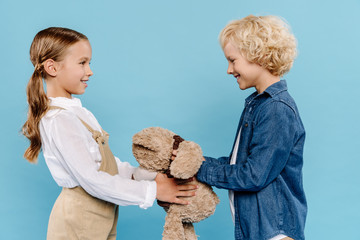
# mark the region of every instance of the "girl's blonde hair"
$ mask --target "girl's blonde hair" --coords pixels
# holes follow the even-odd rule
[[[244,57],[250,62],[258,64],[269,71],[272,74],[276,76],[281,76],[289,71],[297,54],[296,46],[297,42],[288,25],[278,17],[274,16],[260,16],[258,17],[250,15],[242,19],[230,22],[221,32],[219,36],[219,40],[223,49],[229,41],[236,46]]]
[[[46,112],[48,109],[48,102],[49,100],[46,95],[43,85],[43,80],[47,75],[43,65],[46,60],[51,59],[55,61],[61,61],[64,57],[66,51],[70,46],[79,41],[89,39],[84,35],[71,29],[56,27],[51,27],[38,32],[34,38],[30,48],[30,59],[34,67],[34,71],[29,81],[26,89],[28,105],[28,118],[22,128],[22,132],[30,141],[30,145],[25,152],[24,157],[30,162],[36,162],[41,149],[41,140],[39,126],[41,118]]]

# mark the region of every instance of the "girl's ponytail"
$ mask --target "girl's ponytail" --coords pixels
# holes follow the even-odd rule
[[[86,36],[76,31],[70,29],[57,27],[50,27],[37,33],[30,47],[30,58],[35,68],[26,88],[27,96],[27,100],[29,105],[28,114],[28,118],[22,128],[22,132],[30,141],[30,145],[25,152],[24,157],[30,162],[35,163],[40,152],[41,148],[41,139],[39,126],[41,118],[42,118],[48,109],[49,100],[45,93],[43,85],[43,79],[46,79],[47,75],[43,65],[47,59],[51,59],[54,61],[61,61],[63,58],[68,47],[81,40],[89,40]]]
[[[30,162],[34,163],[36,161],[41,149],[41,140],[39,128],[39,124],[42,117],[46,111],[48,107],[48,99],[45,93],[43,85],[43,81],[42,66],[36,65],[34,72],[31,77],[26,88],[28,104],[29,104],[28,116],[27,120],[23,126],[22,131],[24,135],[30,140],[30,145],[25,152],[24,157]]]

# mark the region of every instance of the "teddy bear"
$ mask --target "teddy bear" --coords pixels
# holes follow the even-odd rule
[[[202,220],[210,216],[214,213],[216,206],[219,202],[219,198],[210,186],[206,184],[197,181],[195,176],[201,165],[204,160],[200,146],[194,142],[190,141],[186,141],[179,136],[169,130],[158,127],[150,127],[142,130],[134,135],[132,148],[134,156],[139,164],[139,168],[154,173],[167,173],[169,177],[173,177],[179,179],[187,179],[194,177],[192,184],[196,184],[198,188],[194,197],[183,197],[187,199],[192,203],[187,205],[171,204],[164,208],[167,213],[164,226],[163,235],[163,240],[196,240],[197,236],[194,229],[193,224]],[[173,155],[173,150],[177,150],[176,156]]]

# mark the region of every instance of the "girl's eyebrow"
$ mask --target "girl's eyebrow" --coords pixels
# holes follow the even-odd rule
[[[82,57],[78,60],[83,60],[90,61],[92,59],[87,57],[86,57]]]

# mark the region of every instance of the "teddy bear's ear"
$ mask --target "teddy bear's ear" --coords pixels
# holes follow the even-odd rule
[[[133,144],[132,148],[134,156],[141,166],[145,169],[155,171],[165,170],[169,168],[171,154],[172,150],[173,136],[175,134],[168,130],[158,127],[150,127],[144,129],[133,136]]]
[[[180,143],[176,157],[170,166],[170,172],[175,178],[186,179],[193,177],[198,171],[203,161],[203,154],[201,149],[199,145],[193,142],[189,141],[184,141]]]
[[[147,128],[148,129],[143,129],[143,130],[135,134],[132,139],[134,145],[142,147],[147,149],[151,151],[156,151],[157,147],[157,144],[154,140],[153,142],[152,135],[153,129]]]
[[[142,130],[134,135],[132,139],[133,140],[133,144],[141,146],[152,151],[161,151],[162,147],[163,149],[165,144],[167,147],[171,145],[173,140],[172,139],[172,135],[173,137],[174,133],[166,129],[165,129],[158,127],[150,127]]]

